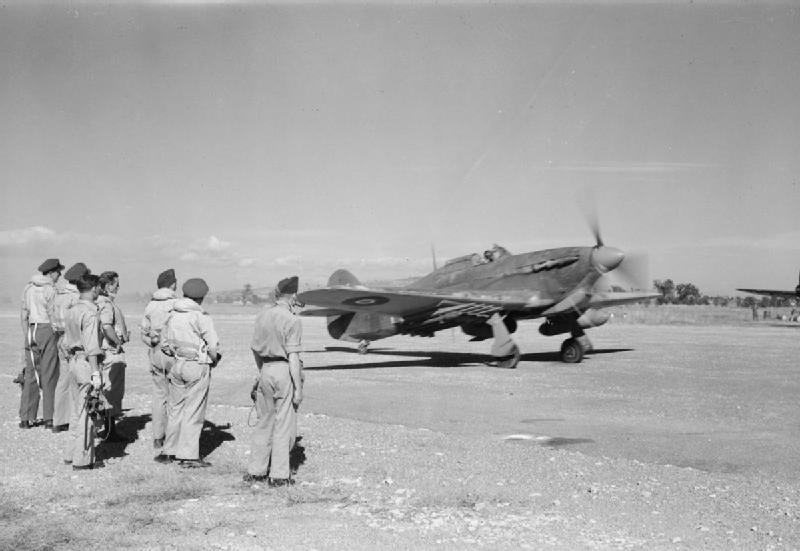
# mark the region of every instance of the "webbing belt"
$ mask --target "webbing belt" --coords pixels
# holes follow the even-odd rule
[[[188,360],[195,360],[199,359],[203,351],[204,347],[191,342],[175,340],[168,340],[162,348],[162,350],[165,354]]]

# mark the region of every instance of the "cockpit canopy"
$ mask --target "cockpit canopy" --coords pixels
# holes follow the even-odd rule
[[[455,258],[448,261],[444,266],[454,268],[457,266],[463,268],[470,266],[474,266],[491,263],[512,254],[507,249],[495,243],[492,248],[488,249],[481,254],[476,253]]]

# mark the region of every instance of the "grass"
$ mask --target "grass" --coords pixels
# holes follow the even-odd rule
[[[349,494],[337,487],[327,486],[329,487],[319,487],[295,486],[287,493],[285,501],[287,506],[293,506],[306,504],[345,503],[350,500]]]
[[[45,522],[26,522],[16,527],[9,538],[0,536],[0,549],[5,549],[21,551],[48,551],[62,548],[67,545],[76,543],[80,538],[76,538],[74,533],[57,524],[49,525],[45,519],[41,519]]]
[[[210,493],[208,487],[191,480],[176,480],[166,486],[159,479],[157,487],[138,489],[106,499],[104,503],[106,507],[116,508],[135,507],[157,507],[167,502],[202,498]]]
[[[753,321],[751,310],[746,308],[711,306],[665,305],[632,305],[610,309],[613,315],[609,323],[643,324],[648,325],[715,325],[736,326],[756,324],[784,323],[775,316],[788,316],[792,309],[788,307],[784,308],[769,308],[772,317],[765,320]]]

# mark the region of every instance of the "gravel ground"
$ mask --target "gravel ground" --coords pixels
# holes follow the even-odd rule
[[[628,362],[639,363],[638,352],[658,360],[689,340],[751,338],[735,328],[706,333],[688,328],[644,328],[619,326],[594,340],[610,350],[633,350],[595,356],[579,371],[531,354],[514,373],[479,366],[483,349],[456,339],[386,341],[396,351],[361,357],[334,348],[318,326],[307,324],[308,397],[299,420],[304,455],[294,487],[276,489],[242,482],[250,429],[246,393],[253,372],[246,355],[250,316],[221,316],[218,325],[226,350],[224,364],[215,372],[203,447],[214,467],[191,471],[153,463],[143,347],[130,346],[124,432],[138,439],[129,445],[102,443],[105,469],[77,473],[60,463],[65,434],[17,429],[17,386],[11,385],[14,319],[0,318],[9,367],[0,379],[0,436],[5,444],[0,450],[0,549],[142,549],[379,548],[728,549],[800,549],[798,522],[800,497],[790,461],[798,442],[796,416],[778,430],[784,443],[773,458],[764,453],[762,462],[734,446],[702,468],[667,465],[659,445],[701,463],[709,446],[692,448],[690,439],[676,437],[675,419],[684,418],[710,432],[735,420],[755,436],[778,417],[792,411],[787,396],[773,389],[764,404],[750,403],[744,413],[724,402],[729,392],[708,393],[694,381],[688,389],[663,383],[656,398],[650,377],[623,378]],[[535,418],[518,419],[530,412],[512,398],[501,400],[508,386],[532,392],[519,400],[539,400]],[[402,353],[437,349],[441,351],[472,356],[447,356],[459,369],[441,370],[441,362]],[[793,391],[798,375],[779,362],[773,376],[761,375],[760,383],[779,381]],[[706,358],[693,363],[691,352],[678,365],[702,378],[717,376]],[[751,374],[738,363],[718,376],[747,390]],[[634,430],[653,435],[660,419],[663,437],[613,448]],[[426,409],[409,390],[424,387],[441,399]],[[630,403],[610,400],[608,387],[628,396]],[[754,342],[798,334],[753,334]],[[545,436],[535,429],[555,424],[560,428]],[[685,412],[673,412],[663,404],[682,404]],[[592,439],[572,437],[592,429]],[[541,350],[555,341],[535,340]]]

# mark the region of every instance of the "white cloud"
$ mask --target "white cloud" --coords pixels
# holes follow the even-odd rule
[[[118,236],[100,231],[91,234],[71,231],[59,231],[43,226],[33,226],[29,227],[0,231],[0,253],[7,257],[16,257],[40,254],[67,256],[84,256],[88,250],[96,254],[110,254],[118,252],[127,243]]]
[[[209,251],[221,252],[230,249],[231,243],[222,240],[212,235],[207,239],[205,246]]]
[[[255,259],[244,255],[238,252],[232,242],[223,240],[213,235],[206,238],[199,239],[178,254],[178,258],[183,261],[205,265],[226,266],[249,267],[255,265]],[[166,250],[180,248],[174,243],[170,243],[163,249]]]
[[[40,243],[49,243],[57,241],[59,238],[58,234],[52,229],[42,226],[33,226],[25,228],[0,231],[0,247],[23,247]]]
[[[282,266],[294,266],[299,264],[303,261],[303,257],[298,255],[289,255],[276,258],[273,261],[275,265]]]

